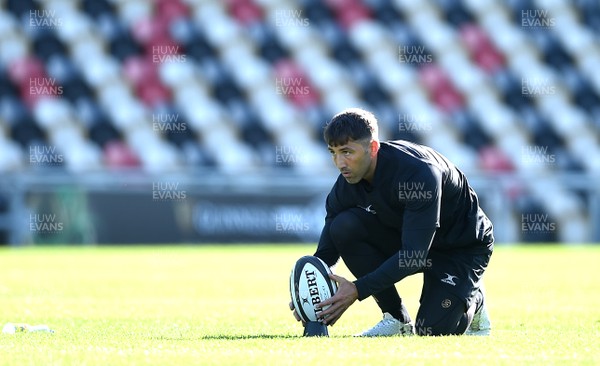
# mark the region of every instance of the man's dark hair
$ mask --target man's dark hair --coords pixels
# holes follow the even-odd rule
[[[374,140],[378,140],[378,128],[377,121],[374,115],[368,111],[358,108],[349,108],[335,115],[329,123],[325,126],[324,133],[324,139],[328,146],[338,146],[346,144],[349,140],[356,141],[365,139]]]

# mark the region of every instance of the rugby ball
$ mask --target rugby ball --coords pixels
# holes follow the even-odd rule
[[[296,312],[304,322],[314,322],[318,320],[314,306],[333,296],[337,290],[337,285],[335,281],[331,280],[328,276],[331,272],[330,268],[320,258],[313,256],[302,256],[296,263],[290,275],[290,290],[292,303]]]

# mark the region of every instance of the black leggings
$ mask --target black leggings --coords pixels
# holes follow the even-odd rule
[[[402,246],[401,239],[401,232],[392,228],[385,226],[378,220],[377,216],[360,208],[352,208],[337,215],[330,226],[330,235],[338,252],[348,268],[357,279],[375,270],[389,258],[399,252]],[[440,335],[463,334],[472,320],[476,304],[480,302],[476,297],[471,301],[467,301],[441,281],[438,275],[446,262],[435,257],[432,261],[433,266],[437,266],[436,271],[425,271],[423,287],[420,302],[420,306],[415,323],[416,332],[420,335]],[[382,312],[397,314],[400,310],[404,315],[402,321],[406,322],[410,320],[395,285],[380,292],[373,295]],[[474,289],[473,294],[482,294]]]

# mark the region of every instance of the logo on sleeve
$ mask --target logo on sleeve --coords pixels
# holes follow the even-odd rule
[[[376,214],[376,211],[370,207],[372,207],[372,205],[366,206],[368,207],[362,207],[364,206],[357,205],[358,207],[363,209],[367,212],[372,214]]]
[[[441,282],[443,282],[453,286],[457,286],[456,285],[455,279],[458,279],[458,277],[447,273],[444,274],[448,277],[441,279]]]

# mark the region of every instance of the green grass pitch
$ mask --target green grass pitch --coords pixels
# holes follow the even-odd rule
[[[302,338],[301,326],[294,321],[288,308],[288,276],[296,258],[313,252],[315,246],[299,245],[168,247],[52,248],[0,249],[0,323],[15,322],[49,325],[56,333],[34,333],[0,334],[0,365],[360,365],[459,364],[463,365],[566,364],[600,364],[600,247],[532,246],[497,246],[485,278],[488,295],[488,306],[493,322],[493,334],[489,337],[401,337],[370,339],[352,338],[353,334],[375,324],[381,317],[372,299],[355,303],[330,331],[330,338]],[[397,285],[412,315],[417,312],[421,275],[415,275]],[[353,279],[342,263],[334,271]]]

